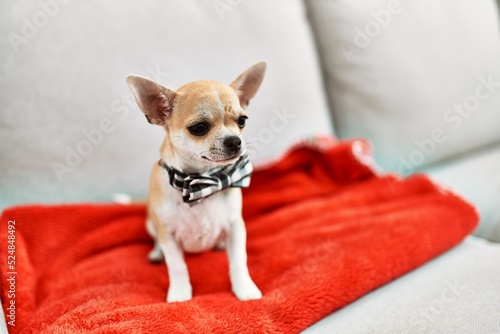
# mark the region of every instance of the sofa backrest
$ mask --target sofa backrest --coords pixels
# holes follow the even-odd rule
[[[326,99],[322,90],[320,69],[303,3],[299,0],[268,0],[160,1],[147,0],[138,2],[116,1],[21,0],[0,3],[0,46],[0,100],[2,104],[0,118],[0,206],[29,202],[109,200],[114,192],[123,192],[140,197],[146,196],[149,171],[159,156],[158,151],[163,135],[163,129],[148,124],[136,105],[125,82],[126,75],[133,73],[149,77],[175,89],[187,82],[202,79],[214,79],[228,84],[249,66],[260,60],[268,60],[269,66],[262,86],[249,108],[249,120],[246,132],[251,154],[257,163],[276,156],[299,138],[316,133],[328,133],[332,131]]]
[[[325,81],[337,133],[342,137],[362,136],[373,140],[377,161],[382,167],[408,174],[419,168],[500,140],[500,32],[497,1],[491,0],[418,0],[366,0],[348,1],[305,0],[314,30],[325,72]]]

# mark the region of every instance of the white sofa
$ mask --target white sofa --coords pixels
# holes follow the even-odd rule
[[[499,333],[500,329],[500,175],[500,46],[498,3],[492,0],[386,0],[305,0],[277,0],[143,1],[139,2],[46,0],[38,2],[22,0],[0,2],[0,70],[0,207],[31,202],[51,203],[112,200],[114,193],[126,193],[138,198],[145,197],[150,163],[155,160],[163,130],[149,126],[135,105],[123,79],[130,73],[145,75],[174,88],[188,81],[207,78],[229,83],[238,73],[258,60],[268,60],[268,71],[261,90],[249,109],[250,119],[246,134],[255,144],[251,153],[258,164],[277,156],[297,140],[315,134],[334,134],[342,138],[365,137],[373,142],[377,161],[383,169],[408,174],[422,170],[476,204],[482,215],[481,223],[474,235],[454,249],[409,274],[377,290],[310,327],[305,333]]]

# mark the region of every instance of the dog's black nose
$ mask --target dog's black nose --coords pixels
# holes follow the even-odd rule
[[[241,148],[242,141],[241,140],[238,136],[228,136],[230,137],[225,138],[223,143],[228,152],[235,153],[239,152],[239,151]]]

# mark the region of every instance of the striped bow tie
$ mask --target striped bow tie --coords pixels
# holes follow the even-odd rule
[[[175,169],[169,166],[161,159],[158,164],[163,167],[168,174],[170,184],[176,189],[182,191],[183,201],[191,206],[196,205],[204,199],[217,192],[230,187],[248,187],[250,183],[250,178],[253,168],[248,155],[243,155],[234,164],[223,167],[214,172],[207,174],[186,174]]]

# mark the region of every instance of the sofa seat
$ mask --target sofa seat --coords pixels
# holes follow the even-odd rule
[[[435,180],[459,193],[477,207],[481,216],[481,222],[474,234],[493,241],[500,242],[500,174],[498,171],[500,164],[500,143],[467,155],[463,155],[455,159],[436,165],[428,167],[422,171],[428,174]]]
[[[428,333],[451,334],[462,333],[473,334],[498,333],[500,326],[500,267],[497,262],[500,257],[500,245],[477,237],[471,236],[458,246],[416,270],[370,293],[353,303],[323,319],[303,332],[304,334],[337,333],[363,334],[372,333]]]

